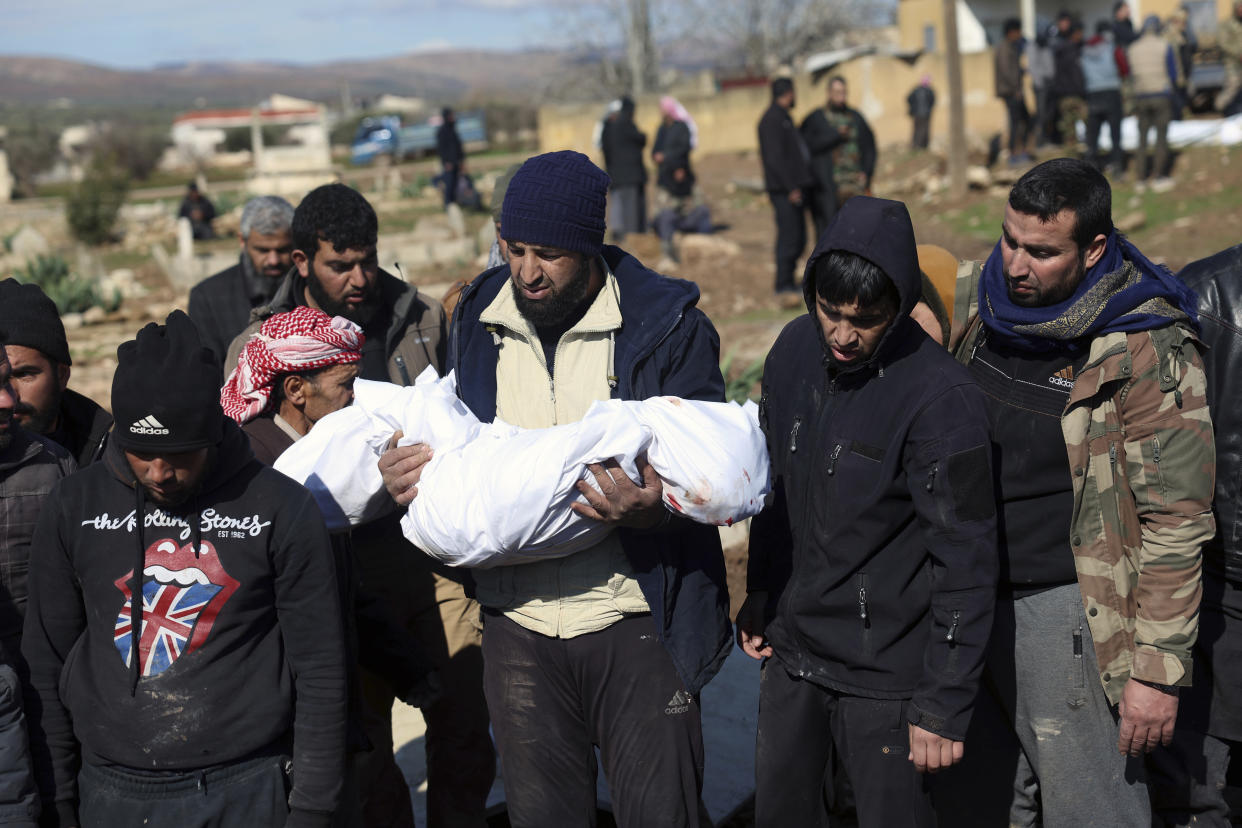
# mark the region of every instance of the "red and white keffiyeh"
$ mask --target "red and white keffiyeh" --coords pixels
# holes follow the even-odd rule
[[[359,361],[365,337],[358,325],[340,316],[330,317],[322,311],[302,306],[268,319],[246,344],[239,355],[238,363],[221,390],[221,403],[224,413],[240,425],[260,415],[267,409],[272,397],[274,379],[283,374],[307,372],[337,364]]]

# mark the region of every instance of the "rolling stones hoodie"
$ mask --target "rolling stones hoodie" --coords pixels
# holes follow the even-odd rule
[[[330,540],[316,505],[305,488],[256,461],[242,431],[221,416],[201,486],[178,508],[152,504],[124,456],[126,439],[110,439],[103,461],[59,483],[46,500],[32,543],[29,607],[22,646],[29,664],[27,696],[33,755],[45,809],[55,807],[62,825],[76,825],[76,773],[81,762],[155,773],[207,769],[263,756],[292,755],[291,825],[327,825],[338,799],[344,762],[346,694],[342,623]],[[117,403],[117,382],[113,382],[118,431],[133,424],[137,441],[147,428],[177,433],[179,423],[165,428],[176,413],[162,411],[148,395],[133,403],[154,413],[136,418]]]

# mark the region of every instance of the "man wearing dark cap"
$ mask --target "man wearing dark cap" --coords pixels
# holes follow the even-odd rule
[[[363,581],[419,641],[433,660],[446,688],[442,700],[426,708],[429,828],[450,825],[483,826],[487,799],[495,769],[482,683],[481,635],[478,626],[478,605],[466,595],[462,573],[434,566],[404,539],[395,513],[354,530],[352,538]],[[251,325],[233,341],[226,364],[235,368],[243,346],[268,318],[304,305],[358,323],[365,335],[358,377],[409,386],[426,367],[441,370],[446,340],[443,307],[414,286],[379,269],[377,256],[378,220],[364,196],[343,184],[329,184],[311,191],[295,209],[292,226],[294,265],[270,304],[254,309]],[[371,825],[408,826],[414,821],[405,779],[383,777],[381,769],[362,773],[364,810]],[[392,750],[391,717],[394,689],[375,674],[363,671],[367,734],[378,762],[382,752]]]
[[[509,819],[514,826],[585,825],[595,822],[595,745],[600,749],[618,826],[700,826],[703,750],[698,694],[722,663],[729,646],[728,602],[719,536],[715,529],[675,519],[662,505],[660,479],[640,460],[641,481],[630,480],[613,460],[591,467],[603,494],[580,482],[585,501],[574,510],[615,528],[599,544],[566,557],[472,572],[484,613],[485,688],[503,767]],[[578,421],[596,399],[639,400],[663,394],[716,402],[724,399],[717,332],[696,305],[700,294],[695,284],[658,275],[619,248],[603,245],[609,177],[580,153],[565,151],[531,157],[513,176],[505,196],[501,220],[509,264],[485,271],[464,290],[451,326],[449,367],[456,373],[458,394],[479,419],[535,428]],[[400,504],[408,504],[432,447],[390,448],[379,461],[389,491]]]
[[[64,327],[55,304],[37,285],[19,283],[10,277],[0,282],[0,329],[8,333],[5,348],[12,373],[12,387],[17,399],[14,409],[14,416],[18,424],[29,431],[42,435],[65,448],[76,460],[79,467],[85,467],[100,457],[107,434],[112,424],[112,417],[92,400],[68,388],[72,363]]]
[[[175,825],[191,817],[202,826],[328,826],[337,805],[343,770],[346,702],[342,622],[332,552],[320,512],[306,490],[255,460],[244,435],[221,411],[214,361],[188,317],[176,310],[163,325],[150,324],[119,348],[111,400],[119,424],[101,462],[57,485],[45,502],[32,542],[29,610],[21,647],[29,666],[28,699],[34,764],[45,813],[55,811],[59,825]]]
[[[806,245],[806,231],[804,207],[811,199],[815,182],[809,165],[810,155],[806,145],[790,114],[795,104],[795,91],[792,81],[787,78],[778,78],[771,83],[772,102],[758,124],[758,135],[765,186],[773,207],[777,230],[775,290],[777,294],[798,292],[794,280],[794,268]]]
[[[23,669],[20,650],[23,620],[27,604],[28,571],[33,531],[44,503],[55,483],[77,470],[74,461],[62,447],[19,426],[14,415],[18,400],[12,389],[11,372],[4,348],[0,347],[0,757],[0,824],[34,827],[39,810],[38,795],[30,762],[27,733],[18,675]],[[0,330],[0,346],[4,344],[4,332]]]

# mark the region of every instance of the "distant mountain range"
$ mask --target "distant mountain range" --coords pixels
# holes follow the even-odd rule
[[[385,93],[423,97],[434,102],[460,100],[469,93],[501,97],[517,93],[530,101],[574,63],[572,56],[553,52],[500,52],[456,50],[413,53],[394,57],[304,65],[257,62],[188,62],[162,65],[146,70],[124,70],[56,58],[25,56],[0,56],[0,101],[36,105],[64,98],[81,105],[163,106],[183,108],[249,106],[275,92],[327,102],[339,102],[345,85],[355,100]]]

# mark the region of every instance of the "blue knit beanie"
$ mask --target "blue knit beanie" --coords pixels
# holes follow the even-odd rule
[[[514,174],[505,192],[501,216],[501,234],[503,239],[579,252],[591,256],[598,255],[602,248],[606,226],[606,201],[610,180],[607,174],[582,154],[574,151],[559,151],[529,158]]]

